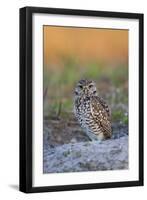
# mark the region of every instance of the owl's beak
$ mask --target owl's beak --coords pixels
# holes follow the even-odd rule
[[[84,89],[84,94],[88,95],[86,94],[88,94],[88,88],[86,86]]]

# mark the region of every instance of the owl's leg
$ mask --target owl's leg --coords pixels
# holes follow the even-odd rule
[[[91,132],[86,130],[87,131],[85,131],[87,136],[88,136],[91,141],[101,141],[101,139],[99,139],[96,135]]]

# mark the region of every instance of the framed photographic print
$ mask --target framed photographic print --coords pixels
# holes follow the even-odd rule
[[[20,8],[20,191],[29,193],[34,192],[47,192],[69,190],[76,190],[106,188],[137,186],[143,185],[143,14],[135,13],[126,13],[99,11],[30,7]]]

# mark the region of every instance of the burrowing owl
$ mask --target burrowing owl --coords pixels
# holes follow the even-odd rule
[[[111,126],[111,115],[110,110],[108,106],[102,98],[98,96],[95,83],[93,81],[87,80],[80,80],[77,85],[75,89],[74,108],[75,115],[77,118],[82,127],[91,140],[102,140],[108,138],[110,138],[112,133]]]

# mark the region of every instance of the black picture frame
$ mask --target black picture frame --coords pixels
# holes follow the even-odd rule
[[[143,22],[143,14],[133,13],[108,12],[104,11],[78,10],[65,9],[53,8],[31,7],[25,7],[20,9],[20,181],[20,191],[28,193],[41,192],[48,192],[59,191],[91,189],[106,188],[124,187],[137,186],[142,186],[144,181],[143,164],[143,109]],[[134,181],[120,182],[96,183],[72,185],[57,186],[33,187],[32,184],[32,123],[32,89],[32,28],[32,17],[34,13],[44,13],[70,15],[84,16],[107,17],[115,18],[138,19],[139,21],[139,180]]]

